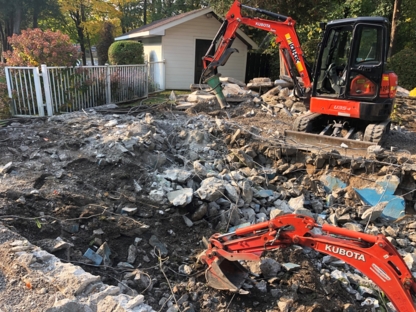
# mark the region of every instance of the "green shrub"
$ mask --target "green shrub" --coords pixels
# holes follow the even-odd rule
[[[144,54],[143,47],[142,43],[133,41],[120,41],[112,43],[109,48],[108,53],[108,57],[110,64],[115,65],[142,64],[144,63]]]
[[[401,51],[393,55],[390,59],[388,64],[388,68],[394,71],[398,76],[399,87],[400,86],[406,89],[411,90],[416,87],[416,70],[415,72],[416,64],[416,51],[409,48],[406,48]]]

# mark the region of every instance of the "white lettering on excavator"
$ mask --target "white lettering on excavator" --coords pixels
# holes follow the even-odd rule
[[[342,110],[346,110],[350,111],[351,109],[350,107],[338,105],[334,105],[334,109]]]
[[[355,260],[359,260],[365,262],[366,262],[365,256],[363,254],[353,251],[344,249],[344,248],[339,247],[326,244],[325,249],[325,251],[328,251],[332,253],[342,255],[340,256],[345,256],[349,258],[354,258]]]
[[[254,23],[256,24],[256,26],[264,27],[269,28],[271,27],[270,24],[259,22]]]

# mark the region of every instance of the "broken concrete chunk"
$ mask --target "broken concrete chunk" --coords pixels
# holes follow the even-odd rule
[[[361,218],[363,221],[361,222],[367,222],[368,220],[373,221],[382,216],[382,214],[384,210],[388,203],[389,202],[381,202],[368,209],[362,214]]]
[[[193,189],[191,188],[184,188],[179,190],[167,193],[167,195],[169,202],[175,206],[181,206],[179,207],[185,206],[191,203],[193,196]]]
[[[205,166],[203,165],[198,161],[194,161],[193,165],[195,173],[198,177],[202,179],[206,178],[207,174],[207,170]]]
[[[266,279],[272,278],[277,276],[277,273],[279,273],[281,269],[281,265],[275,260],[270,258],[266,258],[261,260],[260,268],[261,272]]]
[[[167,169],[162,176],[171,181],[173,181],[183,183],[188,179],[191,177],[192,173],[191,171],[175,168],[171,169]]]
[[[303,194],[300,196],[293,198],[291,198],[288,203],[291,208],[295,210],[304,208],[305,199]]]
[[[214,201],[220,198],[224,193],[225,188],[224,184],[222,180],[215,177],[211,177],[202,181],[200,188],[196,190],[196,193],[200,199],[206,200],[209,201]]]

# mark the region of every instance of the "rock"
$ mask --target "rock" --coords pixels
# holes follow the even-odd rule
[[[204,166],[198,161],[194,161],[193,166],[195,173],[201,180],[205,178],[206,178],[207,174],[207,170],[205,166]]]
[[[363,226],[360,224],[355,223],[351,222],[346,222],[348,223],[343,224],[343,227],[349,230],[360,232],[363,232]]]
[[[150,200],[156,203],[163,204],[165,199],[165,193],[164,191],[159,189],[160,190],[151,190],[148,196]]]
[[[186,180],[190,178],[192,174],[192,172],[191,171],[175,168],[171,169],[167,169],[162,176],[171,181],[182,183],[186,182]]]
[[[150,245],[158,250],[159,250],[161,256],[164,257],[168,255],[168,251],[165,245],[159,241],[159,239],[154,235],[153,234],[149,240],[149,243]]]
[[[232,201],[230,202],[237,203],[239,199],[239,194],[237,190],[234,186],[227,182],[224,182],[225,191],[226,196]]]
[[[270,219],[273,219],[277,217],[285,214],[285,212],[281,210],[276,208],[277,209],[272,209],[270,212]]]
[[[198,197],[204,200],[210,201],[214,201],[221,197],[224,192],[225,189],[223,181],[219,179],[214,177],[210,177],[202,181],[200,188],[196,190]]]
[[[137,255],[137,247],[133,245],[130,245],[128,250],[128,254],[127,261],[128,263],[133,264],[135,262]]]
[[[362,214],[361,218],[363,223],[367,222],[368,220],[373,221],[380,217],[381,216],[384,209],[388,203],[389,202],[381,202],[376,205],[368,209]]]
[[[45,312],[93,312],[93,311],[90,307],[86,305],[73,300],[68,299],[65,299],[55,302],[53,307],[51,308],[46,309]]]
[[[8,163],[2,167],[0,169],[0,174],[8,173],[12,168],[13,163],[11,162]]]
[[[193,196],[193,189],[191,188],[184,188],[179,190],[178,190],[167,193],[167,195],[169,202],[175,206],[179,206],[182,207],[187,205],[191,203]]]
[[[261,265],[260,261],[247,261],[247,263],[246,263],[251,273],[256,274],[254,275],[259,275],[261,274],[260,263]]]
[[[260,280],[262,281],[257,282],[255,286],[260,292],[265,293],[267,292],[267,282],[264,280]]]
[[[308,216],[313,218],[314,216],[314,215],[309,209],[305,208],[301,207],[303,208],[296,208],[294,212],[294,214],[296,214]]]
[[[141,271],[137,271],[136,269],[136,275],[135,273],[134,281],[137,286],[139,290],[143,290],[149,288],[150,284],[151,286],[151,281],[148,275]]]
[[[203,203],[198,207],[192,215],[191,219],[194,221],[196,221],[200,220],[207,214],[208,210],[208,205],[207,203]]]
[[[416,255],[412,253],[406,253],[403,259],[408,267],[411,271],[415,271],[416,269]]]
[[[303,194],[300,196],[295,198],[291,198],[288,203],[291,208],[295,210],[299,208],[299,209],[304,208],[305,199]]]
[[[74,245],[70,243],[66,242],[62,239],[62,238],[58,237],[55,239],[44,239],[36,242],[37,245],[42,248],[49,252],[53,253],[57,251],[74,247]]]
[[[285,296],[280,298],[277,304],[280,311],[281,312],[288,312],[290,311],[292,306],[293,306],[294,301],[292,298]]]
[[[255,164],[255,163],[252,157],[245,153],[243,150],[239,149],[233,149],[231,150],[234,156],[235,155],[239,160],[239,161],[245,165],[250,168],[254,168]]]
[[[127,215],[129,216],[133,216],[137,211],[137,207],[123,207],[121,210],[121,214]]]
[[[183,264],[181,265],[180,265],[178,269],[181,274],[191,275],[192,273],[192,269],[189,265]]]
[[[281,266],[278,262],[273,259],[269,258],[266,258],[261,260],[260,268],[262,275],[263,273],[264,278],[268,279],[274,277],[276,277],[278,272],[281,270]]]
[[[112,120],[111,120],[104,125],[106,127],[113,127],[117,125],[118,123],[118,121],[114,119]]]
[[[192,227],[193,226],[193,222],[187,217],[183,215],[184,216],[182,216],[185,223],[188,227]]]
[[[238,225],[242,222],[241,221],[239,214],[237,205],[233,204],[231,204],[229,214],[230,212],[229,220],[230,224],[236,226],[234,225]]]
[[[297,264],[291,263],[284,263],[283,262],[282,267],[286,269],[286,271],[293,271],[299,269],[301,266]]]
[[[255,209],[249,208],[242,208],[241,211],[244,217],[248,222],[253,223],[255,220],[256,214],[254,210]]]
[[[265,198],[273,196],[273,192],[272,190],[264,189],[262,190],[261,190],[255,193],[254,196],[257,198]]]

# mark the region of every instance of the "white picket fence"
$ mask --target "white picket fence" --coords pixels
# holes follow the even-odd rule
[[[40,69],[36,67],[6,67],[5,72],[9,96],[12,100],[12,111],[14,116],[47,116],[89,108],[110,103],[121,103],[147,97],[149,93],[164,90],[164,62],[154,62],[141,65],[115,65],[71,67],[49,67],[42,64]]]

